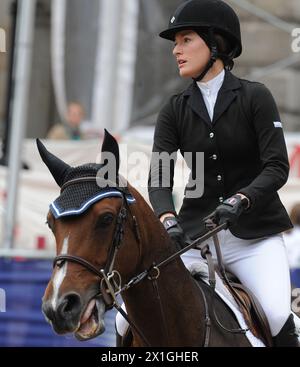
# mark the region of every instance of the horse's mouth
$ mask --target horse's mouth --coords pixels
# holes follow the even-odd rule
[[[105,330],[104,318],[105,308],[103,301],[97,298],[93,298],[88,304],[85,310],[82,315],[77,329],[74,335],[78,340],[83,341],[94,338],[99,335],[103,333]]]

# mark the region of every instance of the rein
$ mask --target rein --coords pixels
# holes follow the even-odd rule
[[[146,278],[152,282],[153,288],[160,310],[161,320],[166,340],[169,340],[165,316],[159,292],[157,281],[160,275],[160,269],[192,248],[196,248],[200,250],[202,257],[207,260],[209,272],[209,283],[213,293],[212,305],[215,318],[220,327],[229,332],[236,333],[244,333],[248,330],[240,329],[230,330],[224,327],[219,321],[215,312],[214,301],[216,292],[215,291],[216,282],[212,257],[208,245],[202,243],[212,237],[216,246],[217,256],[222,277],[225,281],[229,283],[223,266],[219,244],[217,238],[217,233],[227,227],[227,223],[210,228],[208,232],[194,241],[189,241],[185,247],[157,264],[153,263],[150,268],[146,270],[134,277],[126,284],[121,287],[121,275],[117,271],[113,269],[117,253],[122,243],[124,231],[124,224],[127,218],[127,211],[131,214],[134,227],[134,233],[138,242],[140,242],[140,236],[137,221],[129,209],[125,194],[128,193],[127,188],[117,188],[122,194],[122,205],[117,217],[115,230],[110,249],[108,255],[108,259],[104,269],[99,270],[88,261],[80,257],[73,255],[60,255],[55,257],[53,261],[53,266],[61,267],[65,260],[79,264],[100,278],[100,292],[106,305],[117,309],[143,341],[145,345],[151,346],[142,332],[127,315],[121,307],[117,300],[117,296],[123,292],[131,288]],[[207,300],[204,292],[200,285],[195,280],[203,299],[205,311],[205,327],[204,348],[209,345],[211,326],[211,322]],[[72,180],[63,185],[62,190],[68,186],[76,183],[95,180],[95,177],[83,177],[83,178]]]

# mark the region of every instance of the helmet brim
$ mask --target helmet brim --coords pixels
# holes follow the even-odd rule
[[[159,36],[164,39],[172,41],[176,40],[175,39],[176,33],[177,33],[184,30],[197,30],[202,29],[204,30],[208,28],[209,26],[210,25],[204,26],[206,25],[200,26],[198,25],[200,24],[190,23],[192,24],[187,24],[181,25],[179,24],[173,27],[171,27],[159,33]]]

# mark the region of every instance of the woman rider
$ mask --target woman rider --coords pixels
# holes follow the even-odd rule
[[[219,224],[227,222],[229,229],[219,232],[225,267],[237,276],[243,284],[252,291],[261,304],[268,319],[275,346],[299,346],[291,308],[291,292],[289,270],[282,232],[293,226],[276,192],[288,181],[289,165],[280,116],[270,91],[262,84],[237,78],[230,71],[233,66],[233,59],[242,54],[242,48],[239,19],[231,7],[221,0],[190,0],[180,5],[170,19],[169,28],[160,33],[160,37],[174,42],[173,54],[177,61],[180,77],[193,79],[191,85],[181,93],[172,96],[160,112],[156,125],[149,183],[149,197],[155,212],[178,247],[183,246],[185,236],[195,238],[204,233],[203,218],[215,210],[215,221]],[[185,160],[191,171],[182,206],[177,216],[172,197],[174,162],[171,158],[169,164],[158,158],[160,153],[176,154],[178,148],[183,156],[190,151],[193,159]],[[197,152],[204,152],[204,189],[195,195],[195,186],[203,177],[197,177]],[[190,249],[190,256],[200,257],[198,251]],[[214,247],[210,247],[215,257]]]

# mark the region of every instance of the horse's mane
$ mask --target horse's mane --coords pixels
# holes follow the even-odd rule
[[[160,221],[155,214],[153,210],[138,190],[129,183],[128,184],[128,189],[131,194],[136,198],[138,203],[140,203],[140,207],[146,212],[148,219],[152,220],[153,223],[157,228],[156,234],[159,233],[161,234],[161,241],[164,243],[156,249],[155,255],[156,264],[164,260],[176,252],[176,248]]]

